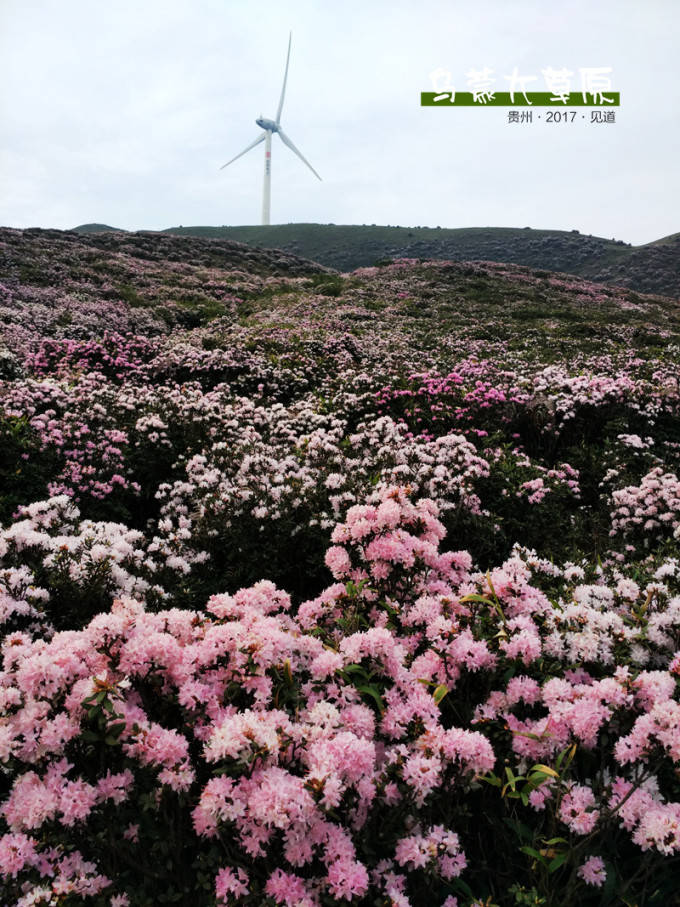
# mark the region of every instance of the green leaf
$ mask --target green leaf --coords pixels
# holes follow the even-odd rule
[[[489,775],[479,776],[479,780],[487,783],[493,786],[497,787],[501,787],[502,783],[501,779],[493,773],[491,772],[487,774]]]
[[[439,684],[433,692],[433,697],[436,704],[439,705],[443,698],[447,695],[449,691],[448,687],[444,684]]]
[[[530,793],[543,785],[547,780],[546,776],[541,775],[539,772],[530,776],[527,781],[526,788]]]
[[[459,600],[460,603],[474,602],[478,602],[483,603],[492,607],[495,605],[488,597],[478,594],[474,593],[462,597]]]
[[[486,579],[493,597],[498,603],[498,597],[496,593],[491,579],[490,573],[488,570],[486,573]]]
[[[381,712],[384,712],[385,708],[384,702],[377,688],[373,686],[364,686],[356,686],[357,691],[373,698],[377,704]]]
[[[566,770],[574,758],[576,752],[577,744],[574,743],[564,749],[564,750],[560,752],[556,761],[556,766],[559,771],[566,756],[566,762],[564,762],[564,770]]]
[[[505,796],[505,792],[509,786],[512,790],[515,798],[520,795],[515,793],[516,789],[516,786],[519,781],[523,780],[523,775],[515,776],[510,768],[506,766],[505,770],[508,780],[501,790],[501,796]]]
[[[548,872],[553,873],[563,865],[566,860],[568,856],[568,851],[559,854],[551,860],[548,866]]]

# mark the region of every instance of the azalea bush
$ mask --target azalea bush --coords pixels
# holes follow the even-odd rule
[[[634,899],[651,883],[668,897],[680,843],[679,727],[680,599],[658,580],[645,589],[623,576],[574,585],[580,570],[562,571],[519,549],[507,563],[486,574],[475,573],[468,553],[440,551],[444,530],[433,501],[411,499],[409,488],[387,486],[369,504],[353,506],[335,529],[325,558],[336,582],[292,614],[289,596],[266,580],[236,593],[212,595],[203,610],[146,610],[139,599],[127,594],[81,629],[34,639],[26,632],[8,633],[3,645],[1,756],[9,791],[2,807],[1,872],[16,904],[49,903],[66,893],[102,904],[180,903],[190,890],[207,903],[276,904],[390,903],[400,905],[451,904],[498,896],[520,876],[548,903],[598,903],[625,894]],[[570,590],[574,604],[550,600],[541,587]],[[667,564],[662,575],[677,587],[678,564]]]
[[[162,904],[396,907],[643,904],[665,907],[675,899],[679,866],[680,488],[680,337],[670,301],[509,265],[402,260],[336,277],[312,264],[221,243],[157,236],[90,236],[0,230],[0,328],[0,886],[2,903],[146,907]]]

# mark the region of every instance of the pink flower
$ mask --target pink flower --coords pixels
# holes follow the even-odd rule
[[[340,859],[331,864],[328,868],[327,881],[330,892],[333,897],[338,899],[353,900],[355,896],[360,897],[366,893],[369,881],[368,872],[362,863],[352,860],[344,860]]]
[[[27,865],[31,866],[35,865],[38,859],[35,848],[36,843],[34,839],[22,833],[9,833],[0,838],[0,875],[15,877]]]
[[[227,867],[219,870],[215,880],[215,889],[217,900],[228,901],[230,895],[237,897],[245,896],[249,893],[247,873],[239,866],[235,873],[231,868]]]
[[[576,834],[587,834],[592,831],[599,817],[599,810],[595,809],[595,797],[591,788],[583,785],[573,785],[562,799],[559,812],[561,820]]]
[[[89,814],[98,799],[98,792],[96,788],[79,779],[77,780],[64,782],[60,792],[60,801],[59,808],[62,816],[61,820],[63,825],[70,826],[85,819]]]
[[[266,883],[265,888],[266,893],[275,900],[276,904],[292,907],[302,902],[306,903],[308,894],[304,881],[298,876],[292,873],[287,873],[278,867],[272,873]]]
[[[603,859],[599,857],[589,857],[578,870],[578,875],[588,884],[597,887],[602,887],[607,877]]]
[[[351,569],[351,561],[348,552],[343,548],[339,546],[334,546],[328,549],[325,558],[325,562],[335,578],[338,579],[346,577]]]

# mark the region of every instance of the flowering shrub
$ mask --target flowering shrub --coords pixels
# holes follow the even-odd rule
[[[91,340],[86,341],[45,339],[35,354],[29,358],[28,366],[37,374],[44,374],[61,369],[66,371],[81,370],[85,372],[95,371],[104,373],[109,378],[121,379],[126,375],[139,369],[144,362],[152,358],[155,351],[155,345],[146,338],[106,332],[101,340]]]
[[[654,536],[675,534],[680,526],[680,481],[675,473],[663,472],[662,467],[657,467],[644,476],[639,486],[629,486],[616,490],[612,494],[613,509],[611,535],[621,534],[626,538],[636,537],[646,539],[654,538]]]
[[[144,235],[89,238],[0,231],[7,268],[0,286],[0,654],[0,885],[3,903],[146,907],[163,903],[449,907],[642,903],[664,907],[675,897],[679,840],[680,559],[677,552],[680,458],[677,326],[669,302],[506,265],[402,261],[340,277],[274,253],[266,260],[240,246]]]
[[[381,895],[398,904],[443,903],[479,886],[492,864],[503,875],[521,851],[539,889],[549,880],[575,892],[600,883],[620,858],[610,841],[632,853],[636,847],[648,853],[649,871],[658,871],[665,855],[679,852],[678,719],[675,642],[637,610],[639,587],[577,586],[572,613],[555,606],[532,581],[532,567],[520,553],[486,576],[474,573],[468,554],[439,551],[444,530],[431,500],[412,501],[407,488],[385,488],[374,504],[353,506],[336,529],[326,559],[337,582],[292,616],[289,597],[266,581],[232,595],[213,595],[202,612],[175,609],[152,613],[126,595],[78,631],[57,632],[50,641],[15,632],[4,639],[1,695],[5,710],[0,753],[11,787],[1,811],[7,829],[0,846],[5,887],[23,904],[29,890],[114,896],[144,905],[184,884],[221,904],[360,902]],[[492,821],[516,797],[510,827],[521,829],[510,853],[502,821],[494,834]],[[628,647],[630,665],[622,668],[610,654],[621,646]],[[673,614],[679,599],[659,600],[658,615]],[[473,833],[484,814],[486,843]],[[653,671],[638,666],[647,657],[657,665]],[[578,635],[593,640],[586,650]]]

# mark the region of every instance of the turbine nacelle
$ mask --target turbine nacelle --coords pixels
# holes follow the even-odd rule
[[[278,124],[274,121],[270,119],[261,116],[254,122],[263,129],[273,132],[278,132],[279,128]]]

